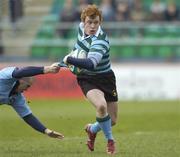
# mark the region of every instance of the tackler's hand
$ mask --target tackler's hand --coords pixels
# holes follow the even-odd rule
[[[45,66],[44,69],[44,73],[58,73],[60,69],[59,64],[58,62],[54,63],[53,64],[49,66]]]
[[[61,133],[51,130],[47,128],[45,131],[45,134],[52,138],[63,139],[64,137]]]

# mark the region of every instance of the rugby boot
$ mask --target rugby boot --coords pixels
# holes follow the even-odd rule
[[[106,152],[108,152],[106,153],[111,155],[115,154],[115,144],[114,140],[108,140]]]
[[[87,124],[85,128],[85,130],[88,136],[88,139],[86,145],[87,145],[89,150],[92,151],[94,151],[94,146],[96,135],[96,133],[92,133],[90,130],[90,128],[92,124]]]

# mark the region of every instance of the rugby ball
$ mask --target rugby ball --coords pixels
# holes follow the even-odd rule
[[[86,52],[84,50],[80,50],[76,49],[77,50],[71,51],[70,56],[76,58],[82,58],[80,59],[86,58]],[[78,74],[82,71],[82,69],[70,64],[68,66],[71,72],[77,75]]]
[[[70,56],[77,58],[86,58],[86,52],[84,50],[80,50],[76,49],[77,50],[71,51]]]

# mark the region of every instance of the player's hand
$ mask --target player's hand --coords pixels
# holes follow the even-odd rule
[[[57,63],[53,63],[53,64],[49,66],[45,66],[44,69],[44,73],[58,73],[60,69],[58,61]]]
[[[60,61],[58,65],[59,67],[63,67],[67,68],[68,67],[67,64],[66,64],[62,61]]]
[[[51,130],[47,128],[45,131],[45,134],[52,138],[63,139],[64,137],[61,133]]]

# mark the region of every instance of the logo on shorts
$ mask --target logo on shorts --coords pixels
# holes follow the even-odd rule
[[[112,94],[115,98],[117,95],[117,94],[116,90],[114,90],[113,89]]]

